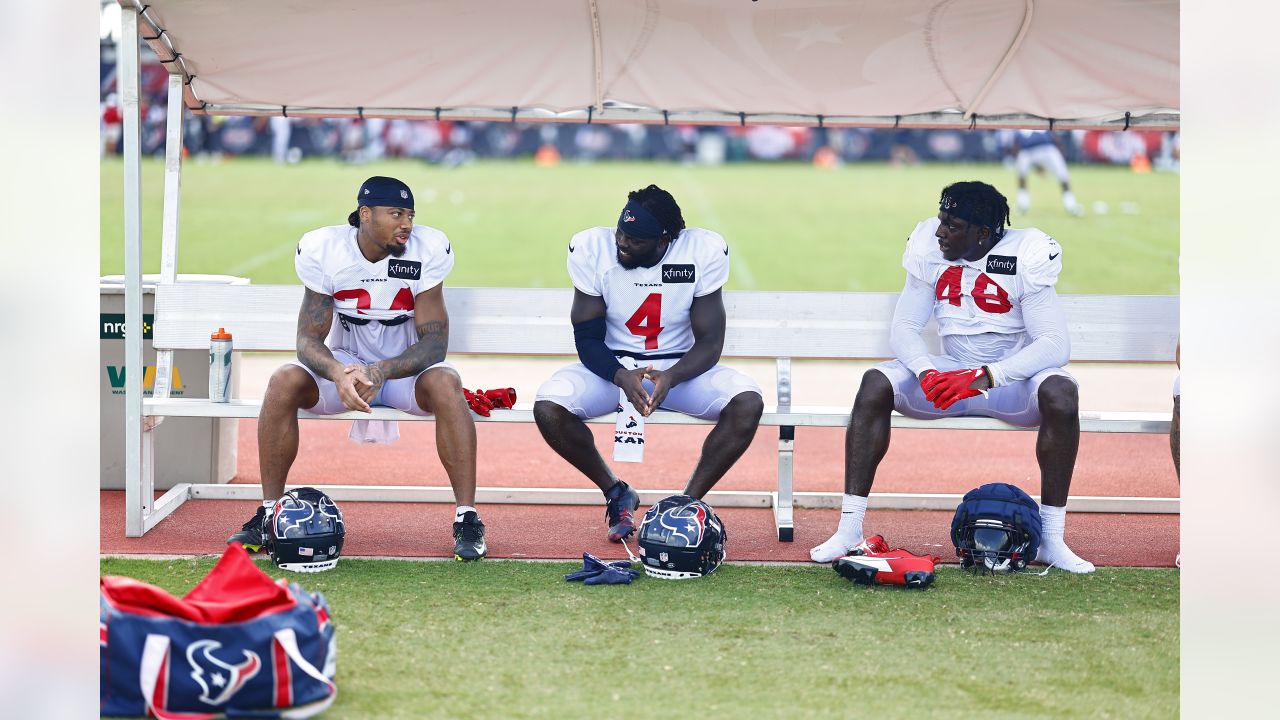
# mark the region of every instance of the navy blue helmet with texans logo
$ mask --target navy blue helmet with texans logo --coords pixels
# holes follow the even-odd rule
[[[321,491],[310,487],[291,489],[275,503],[268,518],[267,539],[268,552],[276,565],[282,569],[301,572],[318,572],[330,569],[335,566],[340,556],[345,536],[345,523],[341,511],[330,497]]]
[[[726,532],[723,524],[709,504],[686,495],[674,495],[663,499],[649,508],[645,514],[638,533],[639,551],[646,574],[663,579],[686,579],[700,577],[710,574],[723,562],[725,555]]]

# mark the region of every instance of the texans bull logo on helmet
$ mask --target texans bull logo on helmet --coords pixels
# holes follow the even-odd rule
[[[659,532],[663,533],[663,541],[673,546],[684,547],[696,547],[701,543],[708,514],[706,508],[699,503],[676,507],[657,516],[658,527],[654,532],[655,540]],[[715,522],[718,531],[719,522],[716,517]]]
[[[720,565],[725,556],[726,531],[722,522],[711,507],[704,502],[685,495],[675,495],[663,499],[648,509],[639,529],[638,541],[644,569],[647,575],[664,579],[687,579],[708,575]]]
[[[269,522],[267,544],[271,559],[282,569],[303,572],[317,572],[333,568],[341,554],[345,533],[345,523],[342,512],[330,497],[315,488],[303,487],[289,491],[274,504]]]

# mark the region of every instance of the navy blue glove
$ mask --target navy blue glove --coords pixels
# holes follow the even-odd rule
[[[619,567],[617,563],[612,563],[605,567],[604,571],[584,580],[584,585],[623,584],[630,584],[634,578],[638,576],[640,571],[627,569],[623,567]],[[630,563],[622,560],[629,565]]]
[[[609,568],[626,571],[631,566],[631,562],[627,560],[615,561],[607,564],[592,553],[583,552],[583,569],[564,575],[565,580],[570,581],[586,580],[604,573]]]
[[[604,562],[597,557],[590,553],[583,552],[583,569],[564,575],[565,581],[573,581],[584,580],[604,572],[606,566]]]

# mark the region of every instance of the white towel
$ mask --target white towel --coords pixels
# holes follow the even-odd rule
[[[349,433],[349,439],[357,443],[374,443],[391,444],[399,439],[398,422],[393,420],[354,420]]]

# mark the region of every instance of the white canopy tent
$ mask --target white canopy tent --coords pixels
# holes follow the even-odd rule
[[[183,107],[208,114],[331,117],[405,117],[492,120],[907,127],[1178,128],[1179,119],[1179,4],[1177,0],[457,0],[276,0],[152,0],[118,0],[122,8],[119,85],[124,119],[126,328],[126,533],[140,536],[152,507],[152,480],[142,465],[142,308],[138,38],[148,41],[170,73],[160,282],[176,281]],[[155,377],[155,395],[166,394],[171,370],[161,358]]]
[[[372,3],[338,0],[290,2],[167,0],[120,0],[124,6],[142,8],[143,34],[171,72],[182,74],[186,107],[215,114],[278,114],[305,116],[435,116],[463,119],[538,119],[712,123],[761,122],[871,126],[890,124],[968,126],[977,117],[982,125],[1045,125],[1050,117],[1063,128],[1118,124],[1175,125],[1179,98],[1178,0],[521,0],[394,0]]]

